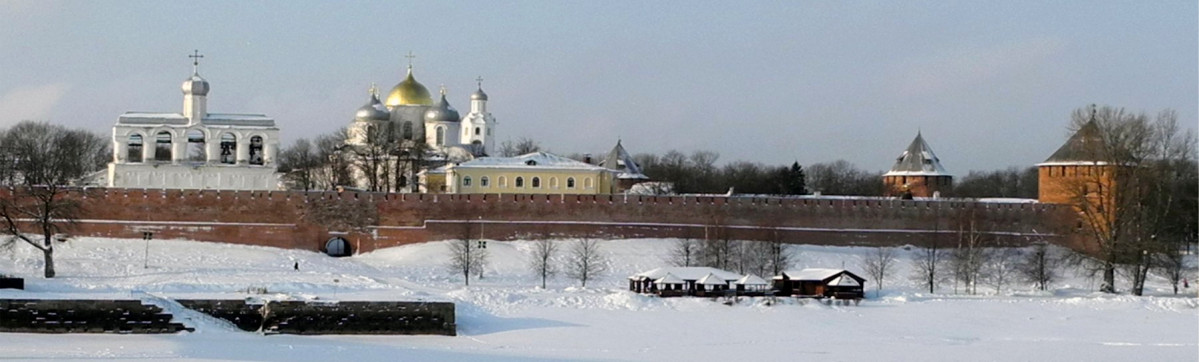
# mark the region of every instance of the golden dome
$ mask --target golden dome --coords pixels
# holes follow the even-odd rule
[[[411,67],[409,67],[407,77],[391,89],[385,104],[390,107],[405,105],[429,105],[433,104],[429,91],[422,85],[414,79]]]

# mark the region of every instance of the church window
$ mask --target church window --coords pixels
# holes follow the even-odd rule
[[[593,183],[592,178],[589,177],[584,179],[584,188],[588,188],[589,189],[593,187]]]
[[[519,188],[523,188],[524,186],[524,181],[523,177],[516,177],[514,187]]]
[[[139,163],[143,161],[143,137],[139,134],[134,134],[129,136],[127,147],[127,160],[131,163]]]
[[[472,178],[469,176],[465,176],[462,181],[462,186],[465,187],[470,187],[472,182]]]
[[[479,127],[475,127],[475,131],[474,134],[476,135],[480,135],[481,131],[481,128]]]
[[[506,177],[502,176],[501,175],[498,179],[498,187],[507,187],[507,181]]]
[[[572,189],[575,188],[575,180],[573,177],[569,177],[566,181],[566,186],[568,189]]]
[[[191,130],[187,132],[187,156],[189,162],[197,163],[197,162],[201,163],[207,161],[207,152],[204,133],[199,130]]]
[[[541,181],[539,177],[533,177],[531,181],[533,189],[534,188],[540,188],[541,186]]]
[[[558,188],[558,179],[555,177],[551,177],[550,182],[550,187],[555,189]]]
[[[249,155],[249,163],[253,165],[264,165],[263,144],[263,138],[260,136],[254,136],[250,138]]]
[[[445,134],[446,130],[445,127],[437,127],[436,130],[436,145],[439,146],[444,146],[445,144]]]
[[[489,187],[489,178],[486,176],[484,176],[480,178],[480,186],[483,187]]]
[[[154,161],[167,162],[172,161],[172,135],[168,132],[165,131],[157,133],[155,143],[155,152]]]
[[[236,164],[236,151],[237,147],[236,136],[227,132],[221,135],[220,144],[220,163],[225,164]]]
[[[413,127],[411,122],[404,122],[402,129],[402,138],[406,140],[412,140],[414,136],[413,133]]]

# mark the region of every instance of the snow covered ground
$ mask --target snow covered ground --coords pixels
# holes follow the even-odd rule
[[[1148,360],[1199,361],[1199,303],[1193,286],[1185,296],[1172,296],[1163,278],[1151,277],[1148,297],[1094,294],[1097,281],[1070,274],[1050,292],[1036,292],[1022,282],[999,294],[981,287],[982,295],[954,294],[951,284],[942,285],[943,294],[926,294],[907,278],[912,252],[900,249],[898,269],[878,299],[872,288],[860,306],[831,306],[793,301],[768,306],[763,299],[748,298],[730,307],[708,299],[646,297],[626,291],[626,276],[664,265],[672,240],[653,239],[604,241],[603,246],[611,260],[611,272],[585,289],[560,276],[545,290],[527,268],[531,242],[489,242],[490,262],[483,279],[463,288],[461,279],[444,268],[447,244],[437,242],[393,248],[348,258],[331,258],[315,252],[172,240],[152,240],[147,253],[143,240],[84,238],[63,244],[56,253],[59,278],[41,280],[40,254],[22,245],[0,255],[0,272],[29,278],[26,291],[0,290],[0,298],[140,298],[160,303],[197,332],[172,335],[66,335],[0,334],[0,359],[359,360],[947,360],[1073,360],[1106,361]],[[443,300],[456,302],[459,336],[266,336],[238,331],[212,318],[176,310],[161,298],[249,298],[347,300]],[[797,267],[845,267],[860,274],[859,261],[871,248],[798,246]],[[246,293],[264,287],[267,294]]]

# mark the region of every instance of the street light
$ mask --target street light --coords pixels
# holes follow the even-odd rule
[[[148,257],[149,241],[153,236],[153,232],[143,232],[143,238],[145,241],[144,268],[144,269],[148,269]]]

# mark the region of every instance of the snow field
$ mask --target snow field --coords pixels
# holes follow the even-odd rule
[[[445,267],[448,249],[444,242],[409,245],[346,258],[331,258],[317,252],[175,240],[151,240],[147,261],[143,240],[83,238],[64,243],[55,253],[59,278],[42,280],[40,254],[19,244],[0,258],[0,272],[28,278],[28,291],[0,291],[2,298],[138,298],[164,306],[197,332],[161,336],[0,334],[0,358],[27,359],[337,360],[719,360],[966,360],[1199,360],[1199,302],[1192,287],[1184,298],[1169,295],[1169,287],[1160,276],[1149,279],[1147,297],[1095,294],[1096,281],[1070,272],[1048,292],[1035,291],[1026,283],[1013,283],[998,294],[979,286],[980,295],[954,294],[951,283],[943,284],[937,294],[928,294],[908,278],[913,251],[898,249],[896,271],[889,277],[879,298],[874,298],[873,281],[867,281],[867,299],[858,306],[836,306],[786,299],[769,306],[764,298],[746,298],[731,306],[700,298],[656,298],[627,292],[627,275],[662,266],[673,241],[668,239],[611,240],[602,242],[611,262],[609,274],[582,287],[559,275],[544,290],[527,265],[532,242],[488,242],[489,262],[482,280],[472,280],[470,288]],[[456,302],[460,336],[264,336],[237,331],[219,321],[177,309],[166,298],[258,298],[304,300],[434,300]],[[797,246],[796,269],[810,267],[846,268],[862,276],[859,260],[872,248],[806,246]],[[563,239],[559,257],[563,258],[570,242]],[[266,287],[267,294],[247,292]]]

